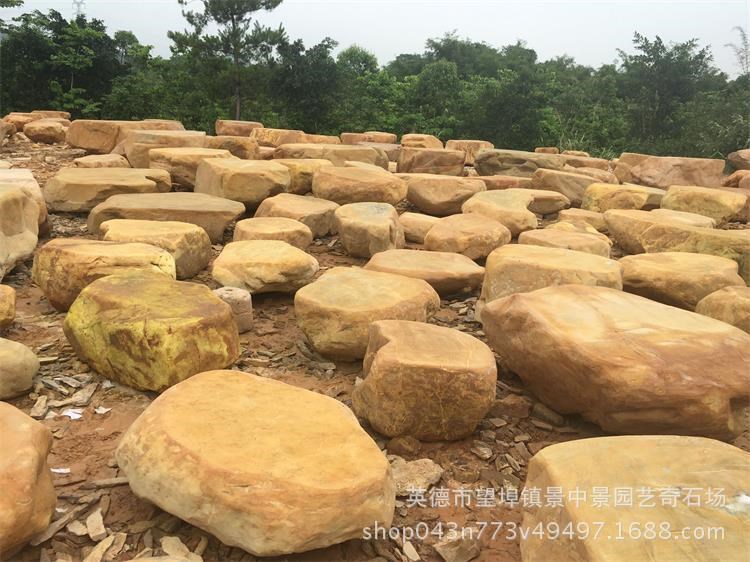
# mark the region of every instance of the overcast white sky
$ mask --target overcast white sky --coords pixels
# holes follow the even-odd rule
[[[733,53],[725,44],[737,40],[737,34],[731,31],[735,25],[750,29],[750,0],[656,0],[526,0],[286,0],[272,13],[261,12],[259,18],[262,23],[275,26],[282,22],[290,37],[303,39],[306,45],[312,45],[328,35],[338,41],[341,49],[355,43],[375,53],[383,65],[400,53],[422,52],[426,39],[454,30],[461,36],[499,46],[521,39],[536,50],[542,60],[565,54],[572,56],[580,63],[594,66],[615,61],[618,47],[630,51],[632,35],[635,30],[650,37],[659,34],[664,40],[678,42],[697,37],[701,44],[712,46],[716,64],[734,77],[738,69]],[[122,29],[133,31],[143,43],[154,45],[158,54],[169,55],[168,30],[183,29],[185,25],[177,0],[84,0],[88,16],[103,20],[111,32]],[[56,9],[69,18],[73,12],[72,0],[45,1],[27,0],[23,9],[0,9],[0,17],[7,19],[23,11]]]

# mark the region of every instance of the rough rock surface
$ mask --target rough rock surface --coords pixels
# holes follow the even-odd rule
[[[743,149],[730,153],[727,157],[727,161],[737,170],[750,170],[750,149]]]
[[[171,191],[172,186],[169,172],[157,169],[105,168],[62,168],[44,187],[43,192],[49,210],[59,212],[89,212],[96,206],[115,194],[163,193]]]
[[[27,347],[20,343],[6,339],[0,337],[0,400],[6,400],[20,396],[30,390],[33,385],[33,379],[39,370],[39,361],[35,354]]]
[[[217,119],[215,123],[215,129],[216,135],[225,136],[223,135],[248,137],[255,128],[263,128],[263,124],[259,122],[235,120],[229,120]]]
[[[652,214],[658,217],[667,219],[673,222],[684,224],[688,226],[692,226],[704,228],[716,228],[716,221],[709,217],[699,214],[660,208],[651,210]]]
[[[532,179],[528,177],[524,177],[503,175],[496,175],[494,176],[473,176],[472,179],[481,180],[485,183],[487,190],[499,190],[511,188],[531,188]]]
[[[484,274],[484,269],[466,256],[456,253],[412,250],[406,249],[392,249],[375,254],[364,267],[366,269],[397,274],[426,281],[442,296],[447,296],[473,292],[481,286]]]
[[[277,148],[274,153],[273,159],[321,159],[330,161],[335,167],[343,167],[347,161],[358,161],[378,165],[384,168],[387,164],[387,158],[384,163],[380,152],[372,147],[329,144],[313,144],[298,143],[294,144],[285,144]]]
[[[733,286],[746,287],[745,281],[737,274],[738,268],[736,261],[721,257],[687,252],[660,252],[622,257],[619,262],[622,267],[624,290],[665,304],[689,310],[694,310],[699,301],[711,293],[725,287]]]
[[[710,294],[703,298],[696,306],[696,312],[703,315],[708,316],[732,325],[746,332],[750,333],[750,287],[732,286],[734,287],[726,287]]]
[[[334,225],[344,250],[351,256],[368,258],[379,252],[392,249],[403,248],[405,244],[405,235],[399,220],[397,211],[392,205],[385,203],[354,203],[341,206],[334,212]]]
[[[659,208],[662,200],[666,193],[664,190],[656,188],[631,184],[618,185],[603,183],[592,183],[586,188],[581,207],[588,210],[602,213],[611,209],[625,209],[648,210]]]
[[[299,290],[295,296],[295,313],[300,328],[318,352],[327,357],[344,360],[356,360],[364,357],[368,343],[368,330],[371,323],[377,320],[409,320],[424,322],[440,308],[440,298],[427,282],[397,275],[354,268],[336,267],[328,271],[315,281]]]
[[[81,157],[74,159],[74,165],[79,168],[127,168],[131,167],[129,162],[124,156],[117,154],[106,154],[104,155],[90,155]]]
[[[585,194],[587,188],[598,181],[596,178],[583,174],[554,169],[547,169],[543,168],[534,172],[531,181],[531,187],[535,189],[553,191],[560,193],[567,197],[573,207],[581,207]]]
[[[406,148],[433,149],[444,149],[443,142],[433,135],[414,133],[411,133],[402,135],[400,144]]]
[[[11,326],[14,321],[16,312],[16,291],[11,287],[7,285],[0,285],[0,333]]]
[[[19,263],[32,256],[38,240],[39,224],[39,206],[21,187],[0,185],[0,280]]]
[[[572,441],[545,448],[529,461],[526,488],[574,490],[582,488],[582,478],[605,491],[607,502],[602,504],[590,496],[582,502],[563,501],[558,505],[539,505],[524,510],[523,526],[530,529],[557,524],[561,530],[570,524],[572,529],[592,528],[595,520],[598,536],[569,533],[554,538],[530,534],[528,540],[521,541],[522,560],[529,561],[567,562],[573,560],[731,560],[746,549],[745,538],[750,530],[747,517],[740,515],[747,508],[741,503],[748,486],[748,454],[741,449],[714,440],[680,436],[616,436]],[[654,501],[615,504],[613,494],[616,489],[654,490]],[[696,529],[722,528],[725,540],[677,540],[681,529]],[[722,489],[727,502],[707,502],[707,490]],[[645,540],[637,535],[619,529],[655,530],[656,540]],[[698,491],[699,507],[684,498],[688,490]],[[680,497],[672,504],[660,490],[676,490]]]
[[[589,224],[600,232],[607,232],[607,227],[603,213],[595,212],[582,209],[573,208],[561,210],[558,215],[559,220],[564,221],[583,221]]]
[[[390,437],[411,436],[423,441],[450,440],[460,439],[471,434],[490,408],[494,400],[497,374],[495,360],[491,350],[481,341],[460,331],[419,322],[387,320],[372,323],[369,332],[369,342],[363,366],[364,381],[355,388],[352,397],[353,408],[357,415],[366,419],[380,433]]]
[[[282,555],[313,550],[362,536],[363,529],[376,523],[387,528],[393,517],[395,488],[387,460],[372,439],[362,429],[350,409],[334,399],[278,381],[233,371],[214,371],[200,374],[160,395],[128,430],[115,455],[134,493],[214,535],[226,545],[239,547],[257,556]]]
[[[67,143],[74,147],[81,148],[93,154],[106,154],[112,152],[119,142],[123,141],[128,131],[136,130],[184,130],[182,124],[176,121],[162,120],[128,121],[93,120],[75,119],[67,131],[66,139]]]
[[[164,275],[149,273],[127,273],[107,276],[92,283],[84,289],[69,310],[63,325],[65,335],[80,359],[101,375],[136,389],[160,391],[198,373],[231,365],[239,356],[239,339],[231,308],[212,293],[208,287],[194,283],[175,281]]]
[[[201,163],[207,159],[235,158],[228,150],[194,147],[179,147],[175,148],[154,148],[149,151],[150,168],[167,170],[170,174],[174,183],[187,188],[191,188],[195,186],[197,170]]]
[[[232,136],[224,135],[222,136],[205,136],[203,147],[207,148],[228,150],[235,157],[246,160],[259,160],[259,148],[258,144],[255,140],[241,136]]]
[[[417,213],[406,212],[399,215],[399,222],[400,222],[405,234],[406,241],[420,244],[424,244],[425,237],[428,231],[440,220],[436,217]]]
[[[562,170],[565,164],[565,158],[559,155],[529,152],[514,150],[496,149],[481,152],[476,158],[475,167],[480,176],[486,176],[501,175],[527,177],[531,178],[536,171],[541,168],[556,170]]]
[[[160,148],[178,148],[182,147],[203,148],[206,142],[206,134],[202,131],[188,131],[182,130],[176,131],[166,130],[131,130],[125,133],[124,139],[113,151],[122,153],[127,159],[131,166],[138,168],[150,168],[150,150]]]
[[[311,244],[313,239],[313,234],[308,226],[297,220],[281,217],[257,217],[236,222],[233,238],[234,241],[259,240],[280,240],[303,250]]]
[[[366,169],[358,167],[323,167],[314,174],[312,188],[313,196],[335,202],[340,205],[367,202],[377,202],[395,205],[405,198],[407,193],[407,185],[403,180],[381,169]]]
[[[579,285],[563,285],[512,296],[489,303],[481,315],[491,347],[501,356],[504,366],[517,374],[542,402],[561,414],[579,413],[608,432],[625,433],[672,433],[726,438],[740,431],[739,411],[750,390],[750,335],[725,323],[617,290]]]
[[[529,210],[529,206],[534,202],[535,196],[527,189],[507,189],[505,190],[489,191],[476,194],[463,204],[462,209],[464,213],[470,214],[477,213],[501,223],[510,231],[512,236],[516,237],[523,231],[537,228],[538,220],[535,214]]]
[[[750,218],[750,198],[738,190],[676,185],[672,185],[668,190],[662,201],[662,208],[707,216],[715,220],[718,226],[731,221],[748,222]]]
[[[163,249],[171,254],[175,262],[177,279],[189,279],[208,266],[211,256],[211,241],[204,229],[194,224],[174,221],[159,221],[115,219],[101,223],[100,228],[103,240],[115,242],[133,242],[152,245]]]
[[[280,194],[263,201],[255,213],[255,217],[282,217],[296,220],[308,226],[315,237],[326,236],[334,227],[334,213],[339,206],[334,202],[314,197],[291,194]]]
[[[407,200],[421,212],[427,214],[441,217],[461,213],[461,204],[477,193],[486,191],[486,187],[483,181],[470,178],[463,178],[433,174],[399,174],[398,177],[405,181],[408,187]]]
[[[241,203],[204,194],[180,192],[178,193],[122,195],[112,196],[92,210],[88,218],[88,228],[91,233],[98,233],[101,222],[113,219],[166,220],[196,224],[205,230],[214,243],[222,240],[224,231],[230,223],[244,213],[245,207]]]
[[[9,560],[35,535],[45,530],[52,518],[57,500],[47,459],[53,439],[49,429],[10,404],[0,402],[0,435],[2,435],[2,447],[0,447],[0,488],[3,492],[0,496],[0,559]]]
[[[246,289],[252,294],[275,292],[293,292],[312,281],[319,268],[318,260],[301,250],[281,240],[252,240],[228,243],[212,265],[212,276],[220,285]]]
[[[675,157],[665,157],[623,153],[619,159],[615,169],[615,173],[621,181],[665,189],[672,185],[680,185],[713,187],[721,185],[722,174],[725,166],[724,160],[699,158]]]
[[[334,165],[328,160],[324,159],[314,159],[302,158],[296,159],[274,159],[273,162],[284,166],[288,168],[290,175],[290,183],[286,190],[289,193],[300,195],[304,195],[311,192],[314,174],[323,167],[330,167]]]
[[[512,236],[510,230],[501,223],[478,213],[468,213],[441,218],[427,233],[424,240],[425,249],[432,251],[459,253],[474,260],[486,258],[493,250],[510,242]]]
[[[339,135],[342,143],[348,145],[356,145],[362,142],[366,142],[382,144],[396,144],[398,139],[396,134],[392,133],[376,131],[368,131],[363,133],[343,132]]]
[[[33,142],[49,144],[61,143],[65,141],[67,128],[61,122],[51,119],[38,119],[26,124],[23,129],[24,134]]]
[[[460,176],[464,173],[465,155],[464,151],[442,149],[416,148],[402,148],[399,154],[397,169],[399,173],[415,173],[438,174],[452,176]]]
[[[253,319],[252,296],[249,291],[235,287],[220,287],[212,292],[224,302],[230,306],[234,320],[237,325],[240,334],[248,332],[253,327]]]
[[[22,168],[15,168],[13,169],[0,169],[0,186],[9,187],[17,187],[37,204],[38,210],[38,216],[39,234],[46,234],[50,229],[47,208],[43,193],[31,170]]]
[[[609,258],[612,245],[610,241],[594,234],[585,232],[568,231],[557,228],[544,228],[546,229],[528,231],[521,233],[518,238],[518,243],[540,246],[569,249],[593,254]]]
[[[269,128],[265,128],[255,127],[250,132],[250,138],[256,140],[260,146],[276,148],[291,143],[305,143],[307,139],[305,133],[300,130],[296,130]]]
[[[249,208],[256,208],[264,199],[286,191],[291,181],[291,176],[288,168],[270,161],[248,160],[221,158],[211,158],[203,161],[198,167],[196,175],[194,191],[243,203]]]
[[[446,143],[445,148],[451,150],[460,150],[465,152],[466,156],[466,160],[465,164],[468,166],[473,166],[475,161],[476,156],[480,151],[494,149],[494,144],[488,141],[480,140],[448,140]]]

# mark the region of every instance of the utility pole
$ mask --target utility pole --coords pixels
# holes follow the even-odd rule
[[[85,5],[85,0],[73,0],[73,5],[74,15],[77,19],[78,16],[84,15]]]

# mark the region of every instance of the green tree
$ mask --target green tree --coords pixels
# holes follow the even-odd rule
[[[745,29],[739,26],[737,26],[732,29],[739,34],[739,43],[729,43],[724,46],[731,48],[735,54],[736,59],[742,75],[746,75],[750,74],[750,40]]]

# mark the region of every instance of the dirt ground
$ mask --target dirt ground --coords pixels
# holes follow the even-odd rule
[[[227,547],[206,533],[137,498],[122,481],[100,482],[120,476],[113,455],[122,434],[156,395],[137,391],[104,380],[76,358],[62,331],[63,314],[54,311],[30,278],[31,260],[17,268],[2,281],[18,291],[16,324],[3,336],[27,345],[41,358],[42,366],[32,394],[10,402],[28,414],[42,394],[52,405],[43,423],[53,432],[54,442],[49,460],[59,500],[55,517],[84,522],[89,513],[101,507],[107,529],[126,535],[121,548],[110,549],[109,560],[126,561],[141,554],[160,555],[160,538],[174,535],[206,561],[249,561],[257,559],[241,550]],[[522,488],[529,456],[545,446],[564,441],[602,435],[597,427],[570,416],[558,425],[538,411],[531,415],[529,406],[536,401],[526,393],[520,380],[510,373],[500,370],[497,388],[498,399],[510,396],[514,407],[490,412],[472,437],[458,442],[422,443],[420,447],[393,451],[408,460],[431,458],[446,470],[438,487],[454,490],[496,488],[498,495],[502,486]],[[294,317],[293,297],[289,295],[254,295],[254,329],[241,336],[242,354],[234,368],[329,395],[348,405],[356,377],[363,375],[361,363],[335,362],[335,368],[310,357]],[[459,528],[476,526],[483,522],[520,522],[522,515],[519,507],[480,507],[474,502],[461,508],[452,501],[450,507],[413,506],[401,497],[393,525],[433,530],[455,523]],[[0,149],[0,160],[10,160],[15,167],[31,169],[41,185],[83,152],[63,146],[36,145],[18,137]],[[323,561],[409,560],[400,541],[386,540],[355,540],[323,550],[264,560]],[[78,536],[64,527],[41,545],[26,547],[16,558],[25,561],[82,560],[96,544],[87,536]],[[486,341],[480,325],[472,320],[475,294],[462,299],[445,301],[432,323],[458,329]],[[519,540],[497,535],[493,541],[488,532],[481,537],[479,561],[520,561]],[[309,250],[321,263],[321,270],[340,265],[363,265],[366,261],[345,256],[335,237],[317,240]],[[85,215],[51,214],[51,233],[40,238],[40,246],[53,237],[91,236],[86,230]],[[423,561],[442,561],[433,546],[439,539],[436,532],[423,540],[410,540]],[[97,388],[85,405],[65,404],[77,391],[94,382]],[[206,270],[192,281],[218,288]],[[746,431],[733,444],[750,451],[750,436]],[[366,427],[381,448],[388,448],[387,440]],[[61,412],[80,407],[80,419],[72,419]],[[214,246],[215,256],[222,247]],[[224,241],[232,240],[230,231]]]

